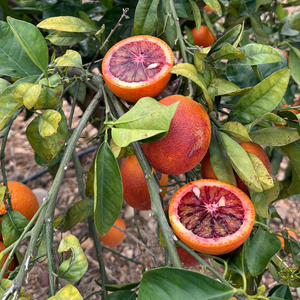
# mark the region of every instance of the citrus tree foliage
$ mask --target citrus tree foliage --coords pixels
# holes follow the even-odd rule
[[[104,299],[230,299],[234,295],[239,299],[278,299],[292,299],[290,287],[300,287],[299,260],[299,244],[285,230],[281,233],[285,240],[285,252],[291,254],[294,264],[288,267],[280,256],[281,244],[276,233],[268,227],[270,219],[278,216],[274,205],[279,199],[300,195],[300,146],[299,103],[292,112],[287,108],[299,94],[300,76],[300,7],[290,14],[288,9],[296,7],[298,1],[220,0],[146,0],[114,1],[110,0],[88,1],[17,1],[12,8],[6,1],[0,3],[0,127],[3,140],[2,152],[11,126],[18,115],[25,110],[31,122],[26,129],[26,136],[36,155],[36,163],[48,166],[55,180],[38,214],[37,222],[25,220],[15,212],[3,216],[1,229],[10,251],[10,257],[17,252],[17,247],[24,238],[30,237],[29,246],[16,271],[11,274],[13,281],[1,280],[0,293],[4,300],[13,294],[21,299],[30,299],[21,287],[28,271],[36,259],[43,260],[48,257],[50,288],[49,299],[84,299],[71,283],[59,291],[54,283],[54,275],[76,283],[89,267],[78,240],[72,235],[63,239],[56,252],[53,248],[53,230],[65,231],[87,219],[101,258],[101,249],[96,230],[104,236],[118,218],[122,205],[122,182],[117,159],[135,153],[147,178],[154,213],[162,234],[160,238],[170,254],[172,267],[162,267],[145,272],[140,282],[123,285],[107,285],[102,264],[102,280],[98,289]],[[218,179],[236,185],[233,169],[247,186],[256,212],[256,221],[251,235],[237,251],[223,257],[212,257],[212,265],[207,264],[200,256],[179,241],[182,246],[212,272],[212,277],[183,268],[178,261],[172,232],[162,209],[156,180],[141,150],[139,141],[147,142],[164,138],[168,130],[178,104],[167,107],[159,104],[156,99],[145,97],[136,104],[124,105],[106,88],[101,75],[91,72],[97,66],[101,72],[101,59],[115,43],[130,36],[143,34],[157,36],[168,44],[179,58],[171,71],[172,75],[167,93],[186,95],[203,104],[211,119],[212,135],[209,151],[214,172]],[[88,123],[101,120],[97,137],[99,146],[96,157],[90,168],[85,182],[73,152],[81,132]],[[58,190],[71,158],[76,166],[79,190],[82,200],[70,207],[60,219],[52,220]],[[272,177],[258,159],[240,147],[238,141],[252,141],[264,146],[271,162]],[[195,46],[191,30],[205,24],[215,37],[215,43],[207,48]],[[70,131],[75,104],[84,103],[87,89],[93,90],[95,94],[90,104],[85,106],[81,121],[75,129]],[[272,290],[266,291],[261,279],[267,268],[277,283]],[[62,253],[70,249],[71,257],[63,261],[54,269],[53,253]],[[71,118],[67,119],[62,108],[63,96],[72,102]],[[287,159],[288,165],[282,182],[275,179],[283,159]],[[185,182],[198,179],[200,164],[195,171],[185,174]],[[105,109],[101,115],[90,117],[100,100]],[[214,268],[225,266],[225,274],[219,274]],[[206,4],[213,12],[209,13],[203,8]],[[289,60],[279,49],[289,53]],[[6,193],[1,189],[1,201]],[[6,264],[0,274],[2,278]]]

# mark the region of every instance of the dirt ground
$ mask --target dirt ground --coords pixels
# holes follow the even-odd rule
[[[49,190],[53,181],[51,175],[47,172],[35,178],[31,177],[45,169],[35,163],[34,153],[26,137],[25,132],[27,126],[30,121],[24,121],[24,114],[21,114],[14,123],[10,132],[5,153],[5,163],[8,180],[23,181],[33,190],[41,201]],[[135,216],[133,210],[124,203],[122,213],[126,223],[127,229],[126,237],[120,246],[112,248],[116,252],[137,262],[142,262],[146,270],[158,267],[160,262],[164,261],[164,252],[157,239],[157,227],[155,218],[150,211],[145,211]],[[97,284],[101,279],[96,253],[93,242],[88,235],[88,223],[81,222],[71,230],[63,234],[58,232],[55,236],[55,244],[57,248],[61,237],[71,233],[78,237],[89,263],[88,270],[81,280],[75,284],[84,298],[101,289]],[[103,253],[106,266],[106,270],[109,282],[119,284],[140,281],[143,271],[143,265],[125,259],[104,248]],[[49,294],[48,281],[47,260],[40,263],[36,263],[29,273],[24,283],[24,287],[27,293],[32,293],[34,299],[47,299]],[[61,186],[55,211],[55,217],[61,216],[78,191],[75,172],[74,168],[70,165]],[[286,223],[285,226],[299,230],[300,216],[300,198],[291,199],[280,200],[277,204],[278,212]],[[79,152],[92,146],[91,139],[98,131],[89,125],[84,131],[80,140],[80,148],[75,149]],[[91,152],[79,158],[83,167],[88,170],[94,156],[95,152]],[[277,284],[267,272],[263,280],[268,290]],[[282,228],[281,220],[272,220],[270,225],[275,229]],[[82,113],[78,107],[75,114],[75,127]],[[26,249],[26,241],[18,248],[23,254]],[[64,111],[68,112],[70,108],[65,100],[64,105]],[[100,299],[100,295],[96,294],[88,299]],[[60,280],[61,287],[69,283],[64,280]],[[166,205],[171,195],[167,195],[164,200]],[[296,291],[292,290],[296,300]],[[138,226],[139,232],[135,224],[135,219]],[[144,243],[139,243],[140,239]]]

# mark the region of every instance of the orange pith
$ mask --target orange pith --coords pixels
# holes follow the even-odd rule
[[[178,101],[180,101],[170,125],[168,133],[166,137],[156,141],[142,144],[145,155],[152,167],[162,173],[169,174],[182,174],[187,172],[196,166],[204,156],[208,148],[211,137],[211,124],[207,113],[201,104],[187,97],[180,95],[174,95],[165,98],[159,101],[162,104],[168,106]]]
[[[197,32],[197,28],[195,27],[193,28],[191,32],[192,32],[194,39],[194,44],[200,47],[202,46],[204,47],[208,47],[214,44],[215,40],[214,36],[213,35],[210,31],[207,26],[201,25],[200,28],[199,32]]]
[[[3,278],[8,278],[9,274],[7,271],[12,271],[17,267],[18,263],[16,258],[14,258],[10,263],[7,269],[6,268],[6,273],[4,273]],[[6,249],[6,248],[3,242],[1,240],[0,243],[0,252],[1,252]],[[8,253],[4,255],[3,260],[1,265],[1,269],[2,268],[4,264],[8,257],[9,253]]]
[[[172,49],[166,43],[160,39],[152,36],[144,35],[140,35],[125,39],[114,45],[106,54],[103,60],[102,67],[102,71],[103,77],[108,87],[114,94],[123,99],[130,102],[136,102],[143,97],[155,97],[162,91],[168,82],[171,76],[170,70],[173,66],[174,60]]]
[[[247,238],[250,234],[255,220],[255,212],[253,204],[247,195],[235,186],[216,180],[205,179],[191,182],[180,188],[175,194],[171,200],[169,207],[169,216],[170,222],[174,231],[180,240],[193,249],[201,253],[219,255],[231,252],[240,246]]]
[[[138,210],[147,210],[151,209],[151,202],[149,193],[148,188],[144,174],[137,159],[135,155],[127,157],[122,164],[120,170],[122,178],[123,188],[123,197],[127,204]],[[159,179],[159,183],[163,186],[168,185],[168,175],[162,174],[161,179]],[[165,193],[162,191],[160,196],[164,197]]]
[[[268,156],[264,150],[259,144],[252,142],[245,142],[241,141],[240,144],[244,150],[251,153],[256,155],[262,162],[265,166],[269,173],[270,175],[271,173],[271,165]],[[211,165],[210,161],[209,150],[201,162],[201,177],[204,179],[218,179],[215,174]],[[250,195],[247,187],[237,174],[235,174],[235,178],[237,183],[237,187],[247,194],[248,196]]]
[[[109,247],[113,247],[119,245],[123,240],[126,234],[113,226],[107,233],[106,235],[102,237],[102,236],[99,235],[99,237],[103,244]],[[119,227],[125,230],[126,230],[126,226],[124,220],[120,217],[119,216],[114,224]]]
[[[28,219],[31,220],[32,218],[39,208],[39,204],[37,199],[35,195],[29,187],[19,182],[13,181],[8,181],[7,183],[9,192],[11,193],[11,202],[13,210],[14,210],[18,211]],[[3,202],[0,207],[0,214],[5,214],[6,212],[5,206]]]

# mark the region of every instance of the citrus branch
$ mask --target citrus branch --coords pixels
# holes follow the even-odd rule
[[[174,234],[171,229],[165,216],[161,203],[159,193],[159,187],[156,180],[155,176],[148,176],[152,174],[152,169],[147,160],[139,143],[134,141],[132,144],[137,158],[145,176],[146,182],[149,190],[151,202],[151,208],[156,217],[160,227],[168,249],[172,261],[175,267],[180,268],[182,267],[175,245],[174,238]],[[115,110],[119,119],[124,113],[122,106],[118,100],[114,97],[110,97],[109,99]]]
[[[28,271],[29,264],[31,256],[36,246],[36,243],[43,225],[45,219],[51,216],[55,208],[58,191],[65,174],[67,167],[78,140],[82,131],[85,127],[100,98],[102,95],[102,91],[103,90],[99,89],[82,116],[82,117],[69,140],[67,146],[56,175],[52,185],[47,196],[48,201],[47,205],[43,206],[38,219],[32,231],[32,235],[27,250],[25,254],[24,259],[20,267],[20,270],[9,288],[5,292],[1,298],[1,300],[7,300],[9,296],[14,294],[19,295],[22,284]]]

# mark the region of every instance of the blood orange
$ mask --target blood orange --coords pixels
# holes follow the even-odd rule
[[[208,114],[201,104],[187,97],[180,95],[174,95],[165,98],[159,101],[162,104],[168,106],[180,100],[180,102],[172,119],[168,133],[166,137],[156,141],[148,143],[143,143],[143,149],[146,157],[152,166],[161,173],[170,174],[182,174],[187,172],[196,166],[204,156],[207,151],[211,137],[211,126]]]
[[[250,234],[255,220],[255,212],[253,204],[246,194],[236,187],[227,183],[216,180],[211,180],[203,179],[188,183],[179,189],[172,198],[169,207],[169,218],[173,229],[178,237],[187,245],[196,251],[207,254],[215,255],[219,255],[231,252],[240,246],[247,238]]]
[[[138,210],[147,210],[151,209],[151,202],[149,193],[148,188],[144,174],[137,159],[135,155],[127,157],[122,164],[120,170],[122,178],[123,188],[123,198],[129,205]],[[168,185],[168,175],[162,173],[159,181],[162,186]],[[162,191],[160,196],[164,197],[165,193]]]
[[[125,236],[125,233],[113,226],[103,237],[99,235],[100,240],[104,243],[103,244],[109,247],[113,247],[119,245],[123,240]],[[120,217],[119,216],[114,224],[119,227],[125,230],[126,230],[126,226],[124,220]]]
[[[192,31],[191,31],[194,38],[194,44],[200,47],[202,46],[204,47],[208,47],[214,44],[215,40],[215,38],[208,28],[207,26],[202,25],[200,28],[199,32],[198,32],[196,27],[193,28]]]
[[[125,39],[116,44],[108,51],[104,57],[102,65],[102,71],[103,77],[108,87],[114,94],[123,99],[130,102],[136,102],[141,98],[146,96],[153,97],[157,96],[164,88],[168,82],[171,76],[170,70],[173,66],[174,60],[172,49],[166,43],[160,39],[152,36],[140,35]]]

